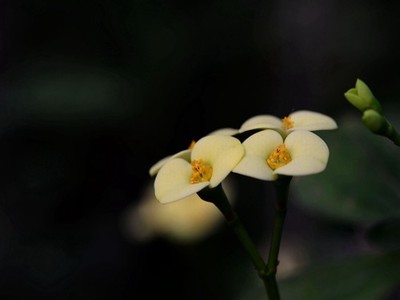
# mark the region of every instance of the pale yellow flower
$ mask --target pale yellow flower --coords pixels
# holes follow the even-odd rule
[[[139,201],[130,207],[121,217],[121,221],[123,228],[123,232],[130,238],[139,242],[145,242],[157,237],[164,237],[172,241],[182,243],[191,243],[200,241],[215,233],[224,222],[224,218],[220,211],[212,203],[204,201],[196,194],[190,196],[179,201],[172,202],[167,205],[161,204],[155,197],[152,183],[143,192]],[[228,180],[223,182],[223,187],[233,205],[234,202],[234,187]]]
[[[174,158],[170,159],[160,168],[155,179],[154,185],[156,198],[162,203],[167,203],[182,199],[198,192],[207,187],[213,188],[219,185],[239,162],[244,154],[244,147],[238,139],[230,136],[220,135],[208,135],[196,142],[191,152],[190,161],[180,158]]]
[[[325,142],[318,136],[310,131],[300,130],[290,133],[284,140],[278,132],[272,130],[263,130],[252,135],[242,143],[245,148],[246,154],[232,172],[252,177],[263,180],[276,180],[279,175],[296,176],[308,175],[321,172],[325,169],[328,162],[329,154],[329,150]]]
[[[156,163],[151,166],[149,170],[150,177],[151,176],[155,176],[161,168],[165,163],[174,158],[181,158],[185,160],[190,161],[191,151],[190,145],[189,148],[184,150],[182,150],[174,154],[163,158]]]
[[[163,165],[168,161],[173,158],[181,158],[190,161],[190,158],[191,150],[195,144],[195,143],[194,139],[190,144],[187,149],[182,150],[172,155],[163,158],[151,166],[149,170],[149,175],[151,176],[155,176]],[[220,128],[209,133],[208,135],[215,135],[232,136],[238,133],[238,129],[228,128]]]
[[[245,121],[238,130],[241,133],[252,130],[274,129],[281,133],[284,136],[294,131],[299,130],[315,131],[320,130],[328,130],[337,128],[336,122],[330,117],[320,113],[306,110],[299,111],[296,111],[281,119],[272,115],[257,115]]]

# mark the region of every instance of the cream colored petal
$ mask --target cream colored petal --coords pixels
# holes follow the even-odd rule
[[[166,157],[160,160],[152,166],[149,170],[150,177],[151,176],[155,176],[163,165],[168,161],[173,158],[182,158],[188,161],[190,161],[191,150],[187,149],[185,150],[183,150],[173,155],[169,156]]]
[[[279,176],[273,174],[273,172],[266,163],[266,159],[260,156],[252,155],[246,155],[241,161],[233,170],[232,172],[243,175],[255,178],[257,179],[269,181],[274,180]]]
[[[243,175],[263,180],[275,180],[277,177],[268,166],[266,160],[269,156],[283,141],[280,134],[273,130],[263,130],[252,135],[243,142],[243,146],[245,147],[245,156],[233,170],[233,172]]]
[[[172,156],[168,156],[164,158],[163,158],[153,165],[151,167],[149,170],[150,177],[151,176],[155,176],[163,165],[169,160],[173,157]]]
[[[289,134],[285,140],[285,144],[291,156],[292,160],[289,164],[275,170],[275,174],[298,176],[319,173],[325,169],[329,158],[329,150],[327,145],[320,137],[313,133],[308,131],[296,131]]]
[[[198,240],[215,230],[218,224],[223,222],[223,216],[214,204],[202,200],[196,193],[179,201],[174,202],[167,205],[158,204],[161,206],[155,213],[153,224],[157,231],[166,235],[173,239],[177,239],[182,242]]]
[[[275,170],[274,174],[293,176],[298,176],[309,175],[321,172],[325,169],[327,164],[319,160],[315,159],[311,157],[301,157],[291,161],[289,164],[288,164]]]
[[[155,179],[154,185],[155,193],[156,198],[162,203],[167,203],[182,199],[195,193],[199,191],[205,187],[209,185],[209,182],[203,182],[195,184],[190,184],[190,178],[192,174],[191,164],[185,160],[180,158],[175,158],[168,161],[159,171]]]
[[[251,130],[258,129],[268,129],[266,128],[280,129],[282,125],[282,120],[275,116],[271,115],[257,115],[247,120],[243,123],[239,129],[240,133]]]
[[[215,135],[209,135],[199,140],[195,145],[192,151],[192,161],[201,159],[212,167],[213,171],[210,183],[211,188],[216,186],[222,182],[239,162],[244,154],[244,148],[239,140],[231,136]]]
[[[122,213],[121,218],[124,234],[137,241],[147,241],[159,235],[163,235],[175,242],[184,243],[190,243],[197,242],[204,238],[218,229],[219,225],[223,224],[224,220],[223,216],[214,204],[202,200],[196,193],[177,201],[167,204],[162,204],[155,198],[154,191],[154,184],[151,183],[143,189],[142,193],[139,199]],[[231,181],[227,180],[222,184],[230,202],[233,205],[235,201],[235,186]]]
[[[144,197],[140,200],[138,204],[128,209],[122,216],[126,233],[136,240],[141,241],[147,241],[158,235],[163,235],[174,241],[184,243],[195,242],[200,240],[217,229],[218,225],[224,221],[223,216],[217,208],[212,203],[204,201],[196,194],[191,195],[178,201],[172,202],[167,205],[162,204],[155,198],[154,193],[153,184],[150,189],[146,189]]]
[[[289,116],[293,122],[293,128],[289,129],[288,132],[299,130],[307,130],[311,131],[318,130],[328,130],[337,128],[337,124],[334,119],[326,115],[316,112],[304,110],[301,111],[297,111],[289,115]]]
[[[153,210],[153,213],[151,217],[152,224],[156,232],[164,235],[175,241],[182,242],[195,242],[214,232],[224,221],[223,215],[221,213],[214,204],[203,200],[196,194],[194,194],[179,201],[172,202],[167,205],[163,205],[154,199],[157,205],[157,210]],[[232,183],[228,180],[223,182],[223,187],[232,205],[234,204],[233,198],[234,198]]]
[[[221,135],[232,136],[238,133],[238,129],[230,128],[220,128],[222,129],[218,129],[209,133],[208,135]]]
[[[273,130],[264,130],[256,133],[247,138],[243,143],[246,153],[245,155],[255,155],[263,157],[265,159],[281,144],[283,143],[283,139],[279,133]]]

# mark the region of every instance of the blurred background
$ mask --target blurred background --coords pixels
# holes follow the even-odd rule
[[[282,117],[295,110],[308,109],[326,114],[337,120],[340,130],[321,133],[331,150],[331,160],[324,174],[294,180],[282,244],[281,261],[278,273],[284,299],[399,299],[399,221],[400,205],[398,148],[382,137],[372,135],[361,125],[359,112],[342,97],[359,77],[368,84],[394,122],[398,121],[399,66],[399,3],[395,1],[218,1],[106,0],[17,1],[5,0],[0,3],[0,293],[1,299],[138,299],[164,296],[176,299],[265,299],[261,284],[237,239],[222,221],[200,238],[179,240],[156,229],[138,209],[152,183],[148,170],[159,159],[187,148],[191,141],[221,127],[237,128],[247,119],[258,114],[272,114]],[[270,184],[233,175],[231,179],[236,209],[263,254],[267,254],[273,211],[273,192]]]

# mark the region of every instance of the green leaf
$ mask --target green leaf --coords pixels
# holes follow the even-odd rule
[[[363,125],[360,119],[353,116],[346,116],[337,122],[339,127],[336,131],[317,132],[326,142],[330,150],[330,156],[327,168],[324,172],[310,176],[298,177],[294,178],[292,185],[293,198],[304,207],[314,212],[333,219],[345,222],[371,224],[382,219],[400,215],[400,149],[389,140],[385,138],[371,133]]]
[[[347,258],[316,267],[311,268],[279,283],[282,299],[289,300],[305,299],[310,300],[334,300],[341,299],[366,300],[383,299],[383,296],[388,294],[400,281],[400,274],[398,271],[400,267],[400,252],[387,255],[369,255]]]

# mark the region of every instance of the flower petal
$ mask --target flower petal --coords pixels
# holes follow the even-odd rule
[[[298,176],[309,175],[321,172],[326,168],[326,164],[319,160],[315,159],[311,157],[301,157],[291,161],[289,164],[288,164],[275,170],[274,173],[275,174],[293,176]]]
[[[163,165],[168,161],[173,158],[182,158],[188,161],[190,161],[190,158],[191,150],[187,149],[185,150],[183,150],[173,155],[169,156],[168,156],[160,160],[152,166],[149,170],[150,177],[151,176],[155,176]]]
[[[215,130],[209,133],[208,135],[221,135],[232,136],[238,133],[238,129],[230,128],[221,128],[216,130]]]
[[[190,178],[192,174],[191,164],[185,160],[181,158],[175,158],[168,161],[159,171],[155,179],[154,185],[155,193],[156,198],[162,203],[167,203],[182,199],[195,193],[199,191],[210,184],[208,181],[195,184],[190,184]]]
[[[247,120],[243,123],[239,129],[239,133],[256,129],[265,129],[269,128],[280,129],[282,125],[282,120],[275,116],[271,115],[257,115]]]
[[[184,198],[179,201],[173,202],[167,205],[162,205],[156,201],[152,213],[151,219],[153,227],[157,232],[162,233],[168,236],[172,239],[177,239],[182,242],[187,241],[193,241],[198,240],[215,230],[218,224],[223,222],[222,214],[219,211],[212,203],[203,200],[196,194]]]
[[[307,130],[311,131],[318,130],[328,130],[337,128],[337,123],[330,117],[321,113],[304,110],[300,111],[297,111],[289,115],[293,122],[293,128],[289,129],[288,132],[299,130]]]
[[[203,200],[196,194],[191,195],[178,201],[172,202],[167,205],[161,203],[155,199],[153,182],[144,188],[140,198],[132,205],[126,209],[122,215],[123,226],[124,232],[137,241],[147,241],[159,235],[166,237],[175,242],[187,243],[199,241],[215,231],[221,225],[224,220],[223,216],[217,208],[211,203]],[[229,197],[229,190],[228,188],[227,194]]]
[[[244,147],[238,139],[230,136],[216,135],[210,135],[202,138],[196,143],[192,151],[191,159],[194,160],[200,159],[209,164],[213,169],[210,185],[211,188],[216,186],[224,180],[232,170],[240,161],[244,154]]]
[[[275,180],[278,176],[274,174],[267,164],[266,159],[260,156],[252,155],[246,155],[241,161],[233,170],[232,172],[262,180],[270,181]]]
[[[274,151],[276,147],[283,143],[283,139],[279,133],[273,130],[267,130],[260,131],[254,134],[249,137],[243,142],[243,146],[245,147],[246,155],[256,155],[261,156],[265,159]]]
[[[276,174],[297,176],[304,175],[308,175],[321,172],[326,168],[329,156],[329,150],[327,145],[320,137],[313,133],[308,131],[296,131],[289,134],[285,140],[285,144],[291,156],[292,160],[289,164],[275,170]]]
[[[263,180],[275,180],[277,177],[268,165],[266,161],[267,157],[281,144],[283,143],[283,139],[279,133],[273,130],[263,130],[252,135],[243,142],[243,145],[245,149],[245,156],[233,170],[234,173],[252,177]]]

